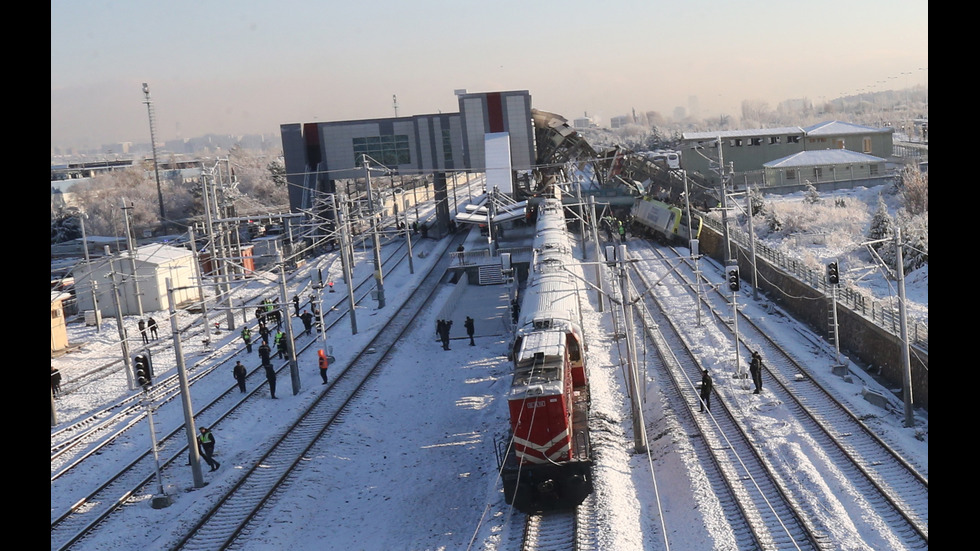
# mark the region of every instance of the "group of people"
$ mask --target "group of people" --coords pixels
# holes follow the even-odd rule
[[[762,390],[762,374],[763,363],[761,355],[758,351],[752,351],[749,367],[750,374],[755,388],[753,394],[760,394]],[[703,369],[700,389],[700,411],[710,410],[710,396],[713,385],[712,379],[707,369]]]
[[[436,332],[442,343],[444,350],[449,350],[450,330],[453,323],[452,320],[447,320],[439,319],[437,321]],[[475,322],[471,317],[467,316],[464,322],[464,328],[465,328],[470,341],[470,346],[475,346],[474,336],[475,332]]]
[[[158,326],[156,321],[151,316],[145,321],[141,318],[138,322],[138,327],[144,344],[148,344],[149,340],[147,333],[148,329],[153,340],[158,340]]]

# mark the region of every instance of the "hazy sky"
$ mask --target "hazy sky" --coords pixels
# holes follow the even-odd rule
[[[874,90],[900,89],[928,83],[928,4],[926,0],[821,0],[812,2],[736,0],[623,0],[612,3],[576,0],[497,0],[488,3],[463,0],[359,0],[281,0],[264,2],[248,0],[51,0],[51,146],[95,147],[120,141],[149,142],[149,125],[141,83],[149,83],[158,141],[208,134],[274,133],[284,123],[389,117],[395,114],[392,95],[397,96],[398,116],[459,111],[454,89],[471,92],[529,90],[533,107],[573,119],[587,113],[605,121],[617,115],[654,110],[669,116],[676,106],[689,107],[689,97],[697,96],[702,114],[739,113],[742,100],[762,100],[772,108],[785,99],[806,97],[814,101]]]

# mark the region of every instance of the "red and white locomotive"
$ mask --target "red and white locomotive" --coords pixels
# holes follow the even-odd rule
[[[591,455],[588,426],[589,393],[585,362],[585,346],[580,317],[580,297],[585,296],[583,282],[564,268],[574,265],[571,240],[560,199],[548,198],[539,207],[533,249],[533,256],[522,298],[512,350],[514,370],[508,401],[510,416],[510,437],[498,455],[502,459],[501,472],[507,502],[523,512],[534,512],[572,508],[581,503],[593,491]]]

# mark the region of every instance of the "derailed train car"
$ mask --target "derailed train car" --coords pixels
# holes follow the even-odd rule
[[[547,198],[541,205],[536,224],[533,259],[524,291],[512,351],[514,371],[508,398],[510,417],[509,438],[499,443],[498,460],[507,502],[524,513],[574,508],[593,492],[591,451],[588,426],[589,392],[585,361],[585,344],[581,324],[579,299],[582,283],[563,267],[573,263],[572,246],[560,199]]]
[[[666,243],[687,245],[690,239],[698,239],[703,223],[702,218],[695,213],[692,218],[689,230],[686,210],[652,198],[639,198],[635,203],[631,211],[631,217],[632,221],[630,231],[635,235],[648,235]]]

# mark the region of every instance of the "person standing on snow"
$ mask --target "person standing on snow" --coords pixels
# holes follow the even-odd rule
[[[712,389],[713,383],[707,369],[704,369],[702,375],[701,387],[700,391],[701,407],[700,411],[702,412],[706,409],[710,410],[710,393]]]
[[[152,317],[148,317],[147,326],[151,334],[152,340],[158,340],[158,328],[157,323]]]
[[[309,312],[304,309],[299,317],[300,317],[304,326],[305,331],[303,332],[307,335],[311,335],[311,332],[313,324],[313,315]]]
[[[327,371],[329,364],[328,358],[323,349],[318,350],[318,360],[319,370],[322,380],[322,384],[328,384]]]
[[[470,346],[475,346],[474,337],[475,330],[474,321],[471,317],[467,316],[465,320],[464,325],[470,340]]]
[[[751,360],[749,368],[755,388],[753,394],[759,394],[762,389],[762,378],[761,374],[762,368],[762,358],[758,351],[752,351]]]
[[[261,345],[259,346],[258,351],[261,361],[263,366],[271,366],[271,347],[269,346],[267,341],[263,340]]]
[[[264,365],[266,375],[269,386],[272,399],[276,399],[276,373],[271,363]]]
[[[241,393],[246,393],[246,383],[247,371],[244,365],[238,360],[233,370],[233,375],[236,380],[239,387]]]
[[[243,327],[241,333],[241,337],[244,342],[246,346],[247,353],[252,353],[251,335],[251,331],[247,325]]]
[[[200,432],[201,434],[197,437],[199,450],[200,450],[201,454],[210,467],[211,473],[220,467],[220,463],[213,459],[213,455],[215,444],[215,439],[210,430],[206,427],[201,427]]]

